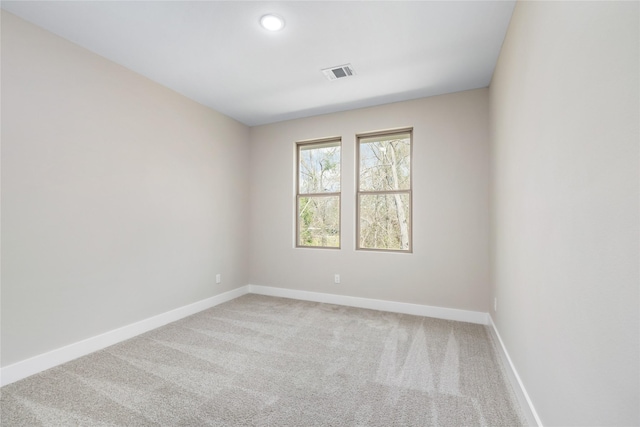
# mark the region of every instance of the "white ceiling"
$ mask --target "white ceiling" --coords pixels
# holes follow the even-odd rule
[[[209,1],[2,1],[2,8],[147,77],[184,95],[248,125],[255,125],[489,86],[515,1],[320,1],[316,2],[298,1],[281,2]],[[320,69],[350,63],[358,74],[354,77],[328,82]],[[259,18],[266,13],[275,13],[285,18],[286,26],[282,31],[271,34],[259,26]]]

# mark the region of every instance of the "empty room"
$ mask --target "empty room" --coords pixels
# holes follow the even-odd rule
[[[640,426],[640,3],[636,1],[479,1],[5,1],[1,3],[0,97],[1,145],[0,426]]]

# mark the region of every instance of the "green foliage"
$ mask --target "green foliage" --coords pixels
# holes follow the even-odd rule
[[[299,200],[300,245],[305,246],[339,247],[339,196],[314,196],[312,197],[300,197]]]
[[[330,142],[328,143],[312,144],[299,147],[299,194],[298,203],[299,239],[298,244],[304,246],[333,247],[339,247],[340,243],[339,214],[339,195],[335,194],[340,192],[340,142]]]
[[[307,208],[310,202],[308,197],[300,197],[299,203],[302,208],[300,215],[300,244],[306,246],[313,246],[313,237],[310,228],[313,218],[312,210]]]

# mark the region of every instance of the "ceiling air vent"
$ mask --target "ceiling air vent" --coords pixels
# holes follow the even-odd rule
[[[335,80],[348,77],[355,75],[355,72],[351,64],[347,64],[341,66],[333,67],[322,70],[323,74],[327,77],[328,80]]]

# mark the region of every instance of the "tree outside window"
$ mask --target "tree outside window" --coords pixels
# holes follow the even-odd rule
[[[331,248],[340,248],[340,200],[341,168],[341,139],[297,143],[297,193],[296,198],[297,220],[296,247]]]
[[[411,252],[411,200],[412,196],[411,183],[411,151],[412,129],[363,135],[358,135],[357,150],[358,163],[357,220],[357,249]]]

